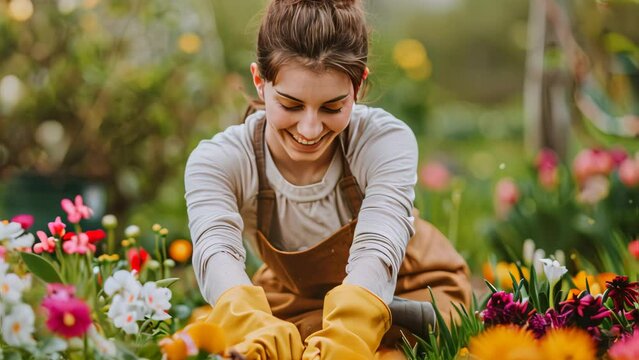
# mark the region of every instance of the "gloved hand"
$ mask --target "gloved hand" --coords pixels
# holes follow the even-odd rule
[[[294,324],[277,318],[273,316],[264,291],[260,286],[242,285],[229,289],[220,296],[207,320],[221,327],[225,333],[226,343],[231,346],[225,351],[225,356],[231,356],[231,352],[235,351],[244,356],[248,360],[285,359],[299,360],[302,356],[303,346],[299,332]]]
[[[302,360],[351,359],[373,359],[376,350],[380,344],[382,338],[391,325],[391,316],[388,306],[378,297],[363,287],[349,284],[343,284],[336,287],[327,293],[324,300],[323,315],[323,328],[309,336],[305,341],[306,348],[302,356]]]

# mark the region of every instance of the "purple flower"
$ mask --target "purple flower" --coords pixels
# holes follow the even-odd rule
[[[589,294],[587,294],[581,298],[575,295],[572,296],[572,298],[560,303],[560,314],[566,317],[566,321],[570,324],[575,324],[580,327],[586,329],[600,325],[604,319],[610,316],[610,310],[603,306],[601,297],[596,298]]]
[[[613,300],[615,309],[616,311],[620,311],[624,309],[624,304],[632,308],[639,297],[639,292],[635,289],[639,288],[639,282],[630,282],[627,276],[617,276],[611,281],[606,281],[606,286],[608,290],[608,296]]]
[[[542,314],[536,313],[529,318],[528,323],[528,327],[533,333],[537,339],[541,338],[545,335],[547,330],[551,328],[561,328],[566,327],[567,323],[565,315],[558,314],[554,309],[548,309],[546,313]]]

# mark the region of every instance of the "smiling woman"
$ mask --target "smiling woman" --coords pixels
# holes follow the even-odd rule
[[[249,68],[263,109],[248,115],[242,125],[233,126],[198,145],[189,158],[185,174],[186,198],[192,238],[194,242],[193,263],[202,294],[214,307],[207,321],[222,327],[232,350],[251,358],[308,359],[372,359],[380,348],[386,358],[403,355],[394,349],[403,319],[417,320],[417,330],[435,326],[430,286],[444,316],[448,319],[454,302],[468,304],[471,294],[465,262],[441,233],[428,223],[415,217],[413,206],[418,151],[415,136],[407,125],[382,109],[356,104],[358,91],[367,76],[368,32],[359,0],[275,0],[270,3],[258,35],[257,59]],[[250,280],[245,271],[244,238],[265,264]],[[422,302],[415,307],[391,305],[395,295]],[[392,316],[397,322],[391,324],[391,308],[404,312]]]

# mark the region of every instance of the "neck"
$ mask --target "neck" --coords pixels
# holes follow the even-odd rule
[[[323,179],[337,149],[338,139],[335,139],[329,150],[324,153],[320,158],[315,161],[310,162],[300,161],[292,161],[284,150],[279,147],[279,143],[276,142],[272,147],[270,142],[266,141],[272,158],[276,166],[284,178],[290,183],[294,185],[300,186],[313,184],[319,182]]]

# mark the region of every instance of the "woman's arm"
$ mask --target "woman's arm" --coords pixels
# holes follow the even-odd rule
[[[197,280],[203,296],[212,305],[223,292],[234,286],[251,284],[244,267],[246,253],[242,243],[243,222],[238,209],[238,198],[240,193],[242,166],[250,167],[250,158],[246,156],[239,141],[233,137],[235,129],[216,135],[213,139],[202,141],[191,154],[187,163],[185,173],[185,195],[191,235],[194,244],[193,265]]]

